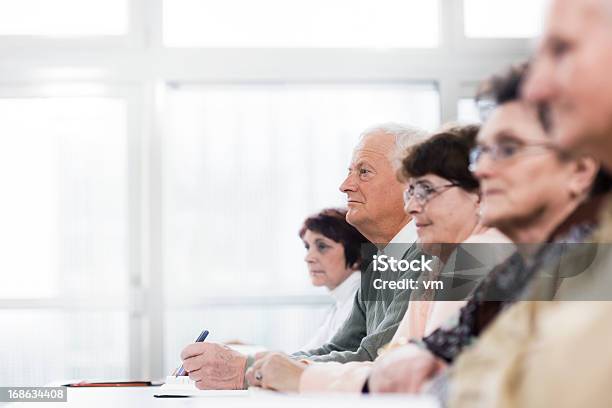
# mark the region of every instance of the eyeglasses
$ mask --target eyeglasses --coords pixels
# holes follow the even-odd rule
[[[422,208],[430,201],[435,197],[441,194],[451,188],[458,186],[457,182],[444,185],[438,186],[433,187],[425,184],[420,184],[410,185],[408,189],[405,190],[403,194],[404,200],[406,204],[413,198]]]
[[[486,154],[490,155],[491,160],[500,162],[507,161],[518,156],[519,154],[526,153],[529,149],[536,148],[547,150],[553,150],[556,148],[549,143],[518,144],[516,143],[500,143],[489,146],[482,145],[471,149],[469,157],[469,170],[473,172],[477,170],[479,160]]]

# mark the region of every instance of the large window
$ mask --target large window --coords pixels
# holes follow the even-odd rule
[[[128,25],[128,0],[1,0],[0,5],[0,35],[25,36],[41,36],[58,37],[123,35],[127,33]]]
[[[543,26],[544,14],[548,1],[544,0],[464,0],[465,35],[469,38],[533,38],[540,34]]]
[[[324,207],[344,205],[345,200],[338,188],[345,176],[352,150],[361,131],[374,124],[393,121],[410,124],[433,130],[439,125],[439,99],[436,89],[431,84],[415,85],[402,83],[317,85],[286,84],[172,87],[168,90],[167,121],[164,143],[164,212],[166,289],[170,300],[218,294],[289,293],[304,293],[309,287],[303,264],[303,247],[296,235],[305,216]]]
[[[213,340],[237,339],[289,351],[299,347],[316,328],[331,301],[326,291],[311,288],[303,262],[304,250],[296,233],[305,216],[324,207],[343,205],[344,197],[338,190],[359,132],[376,123],[395,121],[433,130],[443,122],[476,119],[470,91],[478,81],[505,66],[527,58],[530,38],[537,30],[540,1],[405,0],[0,0],[0,240],[0,325],[0,385],[34,385],[65,378],[160,378],[178,363],[178,352],[206,326]],[[44,348],[39,347],[41,332],[47,335]]]
[[[0,236],[2,281],[0,299],[13,299],[22,302],[0,313],[0,325],[5,328],[0,343],[0,385],[44,383],[53,378],[68,378],[83,375],[127,375],[128,362],[127,299],[128,285],[126,147],[126,106],[122,99],[97,97],[49,98],[0,98],[0,184],[3,190],[0,202]]]
[[[387,48],[436,47],[439,41],[439,21],[438,0],[307,0],[222,0],[164,0],[164,43],[168,46],[191,47],[315,47],[334,48],[338,47],[361,48],[376,47]]]
[[[480,123],[481,121],[480,113],[476,104],[475,100],[471,98],[463,98],[458,101],[457,120],[461,123]]]
[[[317,323],[316,312],[294,306],[282,307],[272,314],[268,308],[215,307],[215,314],[202,304],[202,300],[214,298],[323,294],[322,290],[315,291],[310,284],[303,261],[304,249],[297,233],[305,216],[326,207],[343,206],[345,200],[338,188],[345,176],[351,153],[361,131],[374,124],[392,121],[411,124],[432,130],[439,125],[439,99],[437,89],[431,84],[399,83],[221,85],[170,87],[167,92],[167,126],[163,145],[164,157],[164,285],[169,308],[167,338],[189,342],[198,330],[197,322],[213,326],[218,339],[245,338],[254,343],[289,349],[305,343],[309,328]],[[254,316],[248,330],[225,317],[242,314]],[[279,332],[291,320],[299,330]],[[251,330],[257,326],[275,330]],[[168,341],[169,347],[176,347],[177,341]]]

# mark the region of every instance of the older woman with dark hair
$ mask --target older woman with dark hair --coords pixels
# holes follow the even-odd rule
[[[481,199],[478,179],[469,171],[469,157],[471,149],[475,146],[479,126],[469,125],[468,126],[452,127],[440,132],[429,140],[412,148],[402,162],[402,176],[409,185],[405,192],[406,212],[412,215],[416,225],[420,245],[429,253],[432,249],[427,249],[433,244],[447,244],[462,243],[467,240],[508,241],[495,230],[488,230],[480,225],[479,208]],[[453,249],[454,245],[446,245],[449,249]],[[443,194],[445,199],[437,199]]]
[[[520,357],[543,347],[533,348],[533,344],[523,348],[533,327],[533,312],[519,300],[529,300],[532,285],[536,283],[538,271],[557,268],[565,257],[562,243],[583,242],[593,228],[598,199],[592,195],[601,192],[598,162],[586,156],[570,156],[553,145],[546,132],[540,109],[521,100],[519,93],[526,67],[519,67],[490,82],[483,89],[492,109],[477,139],[477,144],[470,154],[470,169],[479,181],[482,193],[481,223],[499,229],[517,246],[517,251],[505,261],[491,270],[470,296],[466,305],[449,321],[424,337],[412,339],[411,343],[382,357],[368,380],[369,391],[417,393],[427,390],[445,400],[449,373],[451,377],[451,406],[523,406],[512,402],[496,405],[494,398],[505,398],[536,365],[526,369],[516,364]],[[506,369],[519,375],[500,388],[500,372]],[[505,331],[495,331],[501,324],[506,324]],[[519,318],[511,310],[525,312]]]
[[[346,209],[325,209],[307,218],[299,232],[299,236],[303,240],[306,251],[305,260],[313,286],[325,286],[329,291],[335,302],[320,328],[302,349],[314,349],[328,342],[347,318],[351,311],[355,295],[360,285],[361,245],[368,240],[346,221]]]

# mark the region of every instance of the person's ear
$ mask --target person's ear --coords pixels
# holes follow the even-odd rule
[[[474,192],[470,192],[469,195],[475,206],[479,206],[481,203],[481,199],[482,199],[480,191],[476,191]]]
[[[568,183],[568,190],[571,198],[575,198],[583,196],[588,194],[597,175],[600,168],[599,162],[592,158],[584,156],[586,157],[581,157],[575,160],[571,176]]]

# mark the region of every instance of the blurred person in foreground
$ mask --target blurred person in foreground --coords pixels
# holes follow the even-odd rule
[[[414,339],[412,344],[384,356],[371,375],[367,386],[374,392],[421,392],[429,389],[445,398],[446,368],[453,365],[469,346],[480,342],[479,338],[503,311],[522,298],[540,265],[548,263],[556,264],[562,254],[558,253],[555,245],[543,245],[547,242],[582,242],[592,231],[594,222],[591,218],[593,204],[589,199],[599,167],[596,161],[587,157],[574,158],[557,149],[552,143],[543,126],[540,113],[535,106],[520,100],[519,90],[527,69],[523,65],[485,83],[479,95],[479,100],[488,102],[490,114],[478,136],[478,145],[472,153],[471,167],[481,184],[482,196],[482,221],[484,225],[497,228],[517,245],[518,251],[505,262],[494,268],[472,295],[467,304],[457,315],[442,327],[422,339]]]
[[[452,406],[472,406],[577,407],[611,407],[612,403],[609,380],[612,375],[612,353],[609,346],[611,340],[612,292],[612,203],[609,179],[604,187],[608,197],[600,213],[600,226],[592,238],[598,245],[596,256],[585,270],[583,252],[577,248],[574,255],[565,257],[562,264],[565,268],[582,273],[566,282],[555,302],[527,302],[509,310],[489,330],[478,345],[458,363],[456,378],[461,381],[451,393]],[[612,2],[608,0],[553,0],[545,30],[528,80],[523,89],[524,99],[550,109],[549,117],[554,141],[563,150],[590,154],[600,159],[607,170],[612,169],[612,77],[609,72],[612,61]]]

